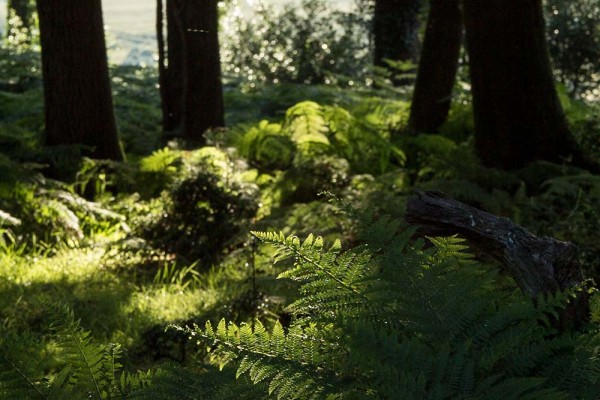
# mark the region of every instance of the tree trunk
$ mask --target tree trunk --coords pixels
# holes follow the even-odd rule
[[[160,60],[160,48],[159,51],[159,66],[164,66],[159,71],[160,87],[163,113],[163,130],[168,133],[178,133],[181,129],[183,113],[184,58],[184,51],[183,47],[185,38],[183,22],[184,3],[183,0],[166,0],[167,41],[165,50],[164,42],[159,44],[162,48],[162,60]]]
[[[506,218],[501,218],[451,199],[439,192],[417,192],[416,196],[409,199],[406,209],[406,220],[410,223],[421,226],[421,235],[433,236],[460,234],[466,238],[470,244],[503,263],[506,267],[523,293],[535,300],[541,295],[554,293],[558,290],[564,291],[585,285],[579,262],[578,249],[574,244],[547,237],[538,237]],[[580,326],[589,319],[589,293],[583,289],[562,313],[556,324],[562,329],[572,326]]]
[[[204,134],[206,130],[224,126],[224,114],[218,36],[218,13],[216,0],[167,0],[166,6],[167,16],[167,40],[166,63],[159,58],[159,70],[161,78],[161,93],[163,112],[163,127],[165,132],[177,134],[195,144],[204,144]],[[163,45],[162,55],[164,59],[164,40],[159,45],[159,56]],[[157,30],[162,29],[157,20]]]
[[[418,34],[419,22],[418,18],[420,9],[421,0],[376,0],[374,8],[373,26],[374,46],[374,63],[376,66],[390,68],[384,59],[406,61],[417,62],[418,44]],[[397,79],[392,79],[395,83],[399,83]],[[391,71],[397,73],[399,71]]]
[[[184,83],[184,96],[183,137],[196,143],[205,144],[204,134],[206,130],[224,126],[224,114],[218,34],[218,17],[217,0],[196,0],[187,2],[186,11],[184,15],[185,36]]]
[[[447,118],[452,98],[452,92],[458,67],[463,27],[462,16],[459,0],[430,0],[429,15],[420,59],[411,108],[409,123],[411,131],[416,132],[435,133]]]
[[[105,44],[101,4],[99,0],[38,0],[38,9],[42,50],[42,63],[44,83],[46,144],[50,146],[63,145],[83,145],[83,154],[98,159],[123,160],[123,154],[119,144],[114,115]]]
[[[470,65],[475,123],[475,147],[484,165],[506,169],[521,168],[537,158],[559,163],[571,155],[579,156],[555,90],[545,36],[545,28],[541,0],[464,0],[463,8]]]
[[[162,121],[163,131],[165,130],[166,120],[168,114],[166,104],[166,97],[165,88],[167,68],[165,36],[164,26],[165,22],[164,16],[165,16],[163,4],[163,0],[157,0],[156,5],[156,19],[155,24],[157,41],[158,61],[158,76],[159,92],[161,101]]]

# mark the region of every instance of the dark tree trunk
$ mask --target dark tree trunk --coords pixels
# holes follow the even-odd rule
[[[579,251],[576,245],[547,237],[538,237],[506,218],[501,218],[451,199],[439,192],[417,192],[417,195],[409,199],[406,210],[406,220],[410,223],[421,226],[420,234],[433,236],[460,234],[469,240],[470,244],[504,264],[523,293],[535,300],[541,295],[553,294],[558,290],[564,291],[585,285],[579,261]],[[562,330],[573,325],[579,327],[589,319],[589,292],[583,289],[562,313],[557,323]]]
[[[161,60],[159,47],[159,69],[161,64],[163,68],[159,70],[160,87],[163,112],[163,130],[168,133],[177,133],[181,128],[183,109],[184,62],[184,51],[183,47],[185,38],[183,22],[184,3],[183,0],[166,0],[167,41],[165,50],[164,41],[158,45],[162,47],[162,60]]]
[[[185,35],[184,80],[184,96],[183,137],[196,143],[204,144],[204,134],[206,130],[224,126],[224,114],[218,33],[218,17],[217,0],[187,0],[184,16]]]
[[[374,47],[374,65],[389,68],[384,59],[406,61],[417,62],[418,44],[418,34],[419,22],[418,18],[420,9],[421,0],[376,0],[374,7],[373,27]],[[397,83],[399,81],[392,79]]]
[[[46,144],[50,146],[61,145],[84,145],[84,153],[92,158],[122,160],[123,154],[119,144],[114,115],[105,44],[101,4],[100,0],[37,0],[42,50],[42,62],[44,83],[46,135]]]
[[[464,16],[470,63],[475,124],[475,145],[480,158],[485,165],[506,169],[520,168],[537,159],[560,162],[571,155],[579,157],[555,90],[545,36],[545,28],[541,0],[464,0]]]
[[[158,74],[159,92],[161,100],[161,106],[163,121],[163,131],[165,126],[167,113],[166,110],[165,94],[166,70],[167,66],[165,41],[164,22],[164,15],[163,0],[157,0],[156,5],[156,26],[155,24],[157,40],[158,63]]]
[[[14,31],[15,27],[11,23],[10,19],[10,15],[11,9],[15,14],[21,20],[22,28],[26,28],[29,32],[33,24],[33,15],[34,7],[31,0],[8,0],[7,4],[9,13],[9,21],[7,21],[7,34],[9,37],[17,33]],[[30,39],[30,35],[28,35],[28,40]]]
[[[163,127],[165,132],[179,134],[187,140],[196,144],[204,144],[204,132],[209,129],[224,126],[224,114],[218,36],[218,13],[216,0],[167,0],[166,6],[167,22],[167,50],[164,52],[164,41],[159,33],[159,67],[163,113]],[[162,31],[162,25],[157,20],[157,30]],[[157,18],[162,18],[162,13],[157,13]]]
[[[411,108],[409,123],[410,131],[417,132],[434,133],[446,121],[451,103],[453,88],[457,71],[461,45],[463,28],[462,15],[460,8],[460,0],[430,0],[429,15],[420,59]]]

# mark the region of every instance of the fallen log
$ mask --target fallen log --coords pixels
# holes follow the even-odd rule
[[[427,191],[419,191],[407,201],[405,218],[409,223],[420,226],[420,233],[431,236],[437,236],[458,234],[466,238],[472,246],[500,261],[507,269],[523,293],[535,300],[540,294],[554,293],[558,290],[562,291],[584,285],[584,280],[579,261],[579,249],[575,244],[548,237],[538,237],[506,218],[493,215],[450,198],[441,192]],[[582,290],[563,312],[558,323],[559,327],[579,326],[589,319],[589,295],[587,290]]]

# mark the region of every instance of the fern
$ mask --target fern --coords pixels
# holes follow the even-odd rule
[[[4,399],[26,400],[33,399],[43,399],[48,400],[89,398],[94,399],[107,399],[124,398],[148,386],[151,379],[149,373],[128,374],[123,372],[120,362],[121,350],[120,345],[110,345],[104,346],[94,343],[89,332],[83,330],[75,318],[73,313],[67,306],[59,304],[55,308],[53,319],[54,339],[56,339],[64,367],[50,376],[44,376],[42,367],[37,359],[38,355],[32,353],[27,346],[32,346],[34,338],[24,335],[6,335],[0,342],[0,397]]]
[[[241,157],[242,156],[261,167],[283,169],[289,167],[294,157],[296,149],[294,144],[287,134],[284,133],[280,124],[276,124],[263,120],[257,125],[252,127],[245,132],[238,141],[237,144]]]
[[[551,322],[570,301],[571,293],[548,294],[532,302],[515,289],[497,285],[497,272],[476,262],[462,239],[455,237],[410,241],[415,231],[403,229],[398,221],[380,217],[360,234],[364,244],[344,252],[339,241],[328,247],[321,238],[310,235],[304,240],[281,233],[253,232],[254,237],[277,248],[275,260],[293,259],[293,266],[278,278],[298,281],[301,297],[287,307],[295,317],[288,329],[276,323],[270,331],[260,323],[236,325],[222,320],[216,328],[208,322],[204,328],[186,328],[190,337],[211,347],[213,360],[223,369],[235,365],[237,378],[246,378],[263,390],[263,397],[286,398],[344,398],[461,399],[515,398],[536,399],[597,398],[600,385],[600,370],[593,361],[600,354],[599,337],[595,331],[577,336],[557,333]],[[568,376],[556,377],[561,371],[568,371]]]
[[[181,161],[181,153],[174,151],[167,147],[164,148],[154,151],[151,155],[144,158],[140,161],[140,171],[147,172],[170,174],[176,172],[177,166]]]
[[[104,347],[94,344],[89,332],[83,330],[75,319],[73,312],[67,306],[59,306],[53,326],[56,332],[56,336],[59,345],[63,351],[70,370],[70,379],[73,383],[72,390],[76,393],[86,393],[89,398],[103,399],[112,397],[115,380],[115,371],[121,367],[118,361],[120,354],[119,346],[112,346]]]
[[[287,110],[283,129],[290,135],[292,141],[297,145],[299,149],[307,153],[310,153],[320,147],[326,148],[330,146],[330,142],[327,135],[328,131],[328,125],[325,119],[323,109],[319,104],[310,101],[306,101],[297,104]]]
[[[221,321],[215,330],[208,321],[204,330],[198,329],[188,330],[191,336],[211,342],[220,347],[216,356],[221,369],[234,360],[239,361],[236,378],[246,375],[253,384],[265,384],[267,393],[279,399],[321,399],[333,391],[332,384],[333,374],[325,367],[335,365],[337,359],[331,355],[342,351],[324,339],[332,333],[326,330],[317,330],[314,325],[292,327],[286,335],[283,328],[278,322],[269,333],[258,320],[253,329],[249,324],[235,325]],[[315,367],[323,373],[315,375]],[[303,338],[302,342],[296,339]]]
[[[4,334],[2,339],[0,339],[0,398],[17,400],[26,399],[48,399],[47,390],[43,377],[40,373],[38,366],[33,357],[24,359],[22,356],[25,350],[21,344],[24,338],[17,338],[12,335],[8,335]]]

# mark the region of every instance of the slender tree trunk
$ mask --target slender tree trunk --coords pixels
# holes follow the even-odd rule
[[[458,66],[463,30],[462,13],[460,9],[460,0],[430,0],[429,13],[427,24],[414,91],[409,122],[410,129],[414,132],[434,133],[446,121],[451,103],[452,93]]]
[[[46,144],[50,146],[61,145],[84,145],[84,153],[92,158],[122,160],[123,156],[118,139],[114,115],[105,44],[101,4],[100,0],[38,0],[37,4],[39,17],[42,52],[42,64],[44,83]]]
[[[541,0],[464,0],[464,15],[469,56],[475,121],[475,141],[477,152],[485,165],[507,169],[519,168],[537,159],[559,162],[572,155],[579,157],[556,92],[546,44],[545,29]]]
[[[183,137],[200,144],[204,144],[204,134],[206,130],[224,126],[224,112],[218,34],[218,17],[217,0],[195,0],[187,2],[184,22],[185,28],[185,51],[184,98]]]
[[[165,53],[163,44],[163,56],[166,60],[166,66],[162,73],[161,92],[163,112],[163,128],[165,132],[176,133],[180,131],[182,123],[183,113],[184,62],[184,49],[185,33],[183,24],[184,0],[166,0],[167,40]],[[165,60],[163,60],[163,67],[165,64]]]
[[[417,62],[418,44],[418,36],[419,22],[418,18],[421,0],[376,0],[374,8],[373,26],[374,46],[374,64],[377,66],[388,68],[385,59],[405,61]]]
[[[162,0],[157,0],[156,9],[156,31],[157,39],[158,61],[158,72],[159,90],[161,101],[162,121],[163,131],[166,131],[167,119],[169,114],[167,106],[167,95],[166,91],[167,71],[166,46],[165,41],[164,23],[165,21],[164,9]]]

